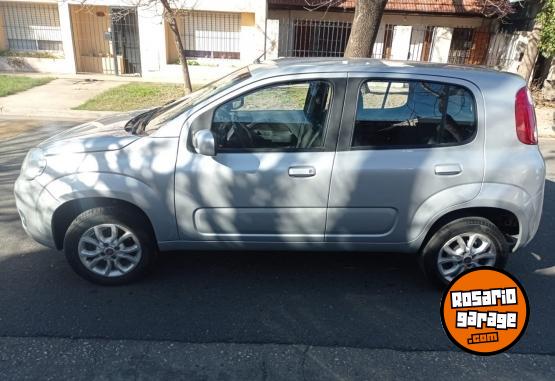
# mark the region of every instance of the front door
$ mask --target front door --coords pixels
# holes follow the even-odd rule
[[[343,100],[345,78],[337,78],[295,79],[288,80],[284,78],[236,93],[206,110],[190,122],[189,136],[183,136],[176,171],[176,211],[182,240],[195,241],[316,242],[324,240],[326,213],[335,147]],[[200,129],[211,129],[216,139],[217,153],[215,157],[198,155],[190,146],[186,147],[192,133]]]
[[[466,81],[429,76],[411,77],[391,74],[373,78],[359,74],[351,76],[346,97],[357,101],[346,102],[338,150],[335,160],[330,195],[326,234],[326,241],[337,242],[406,243],[416,240],[424,230],[430,219],[443,210],[470,200],[479,193],[483,177],[484,130],[483,121],[483,102],[477,88]]]

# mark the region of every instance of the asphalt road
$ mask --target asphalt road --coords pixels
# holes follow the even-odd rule
[[[34,130],[0,142],[0,338],[16,341],[5,344],[7,352],[18,343],[25,353],[25,340],[53,339],[86,340],[108,340],[185,343],[192,345],[214,345],[279,346],[290,348],[344,348],[402,354],[424,352],[439,353],[438,359],[424,359],[431,369],[459,352],[442,331],[439,313],[440,292],[427,283],[412,256],[395,254],[309,253],[210,253],[180,252],[163,254],[151,275],[144,281],[123,287],[101,287],[86,282],[72,272],[61,253],[43,247],[28,238],[21,227],[13,199],[13,184],[26,150],[68,123],[48,121],[39,123]],[[555,260],[553,227],[555,222],[555,141],[544,141],[542,147],[550,172],[547,182],[543,220],[536,238],[529,247],[512,256],[507,269],[523,283],[530,299],[531,316],[526,334],[509,352],[515,356],[524,355],[534,364],[528,374],[552,375],[555,370],[555,329],[553,324],[555,313]],[[0,364],[13,364],[9,358],[0,356]],[[385,362],[394,357],[382,353]],[[469,361],[471,355],[460,354]]]

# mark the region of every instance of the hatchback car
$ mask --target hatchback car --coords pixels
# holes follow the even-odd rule
[[[122,284],[143,275],[159,250],[317,250],[412,253],[418,255],[426,275],[445,284],[467,269],[482,266],[504,266],[510,253],[530,243],[538,228],[543,203],[545,164],[538,148],[534,107],[524,80],[517,75],[476,68],[370,60],[278,60],[245,67],[183,98],[154,109],[107,118],[68,129],[29,151],[15,186],[17,206],[25,231],[41,244],[64,251],[72,268],[85,279],[104,284]]]

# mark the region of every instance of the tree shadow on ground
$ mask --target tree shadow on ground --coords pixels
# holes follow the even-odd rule
[[[0,255],[0,336],[44,336],[177,341],[205,343],[278,343],[414,350],[450,350],[454,348],[442,331],[439,313],[441,292],[429,285],[420,272],[414,256],[400,254],[243,252],[174,252],[161,255],[151,275],[143,281],[122,287],[100,287],[84,281],[72,272],[61,253],[43,248],[26,236],[18,220],[8,179],[0,185],[2,192],[2,241]],[[555,311],[555,301],[551,291],[555,276],[537,271],[555,266],[555,259],[552,255],[552,229],[555,216],[555,183],[547,180],[543,221],[535,242],[511,258],[509,270],[523,282],[531,301],[531,319],[527,334],[513,350],[518,352],[553,353],[555,340],[551,319]]]

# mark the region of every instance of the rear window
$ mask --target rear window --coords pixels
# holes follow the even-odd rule
[[[380,148],[389,148],[447,146],[467,143],[475,136],[477,124],[475,100],[471,92],[462,86],[422,81],[380,81],[368,81],[362,84],[359,93],[355,125],[352,143],[353,148],[375,147]]]

